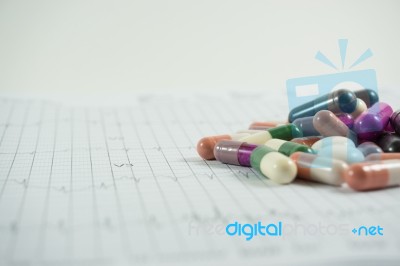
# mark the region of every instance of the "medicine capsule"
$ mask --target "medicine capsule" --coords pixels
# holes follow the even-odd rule
[[[294,153],[297,152],[314,153],[314,152],[310,147],[292,142],[279,139],[272,139],[268,141],[264,144],[264,145],[273,149],[287,156],[289,156]]]
[[[312,154],[305,153],[299,152],[291,154],[290,158],[296,163],[298,171],[297,173],[297,177],[308,180],[322,183],[337,186],[339,186],[344,183],[343,175],[348,169],[348,164],[342,161],[330,158],[322,157]]]
[[[323,138],[322,136],[311,136],[307,137],[295,138],[289,141],[293,142],[310,147],[310,149],[312,145]]]
[[[311,136],[319,136],[320,134],[315,128],[313,122],[313,117],[301,117],[303,118],[299,118],[293,121],[292,124],[298,127],[302,132],[304,137]]]
[[[378,102],[371,107],[366,111],[361,114],[355,121],[354,128],[353,128],[357,135],[360,140],[369,140],[373,141],[382,134],[389,121],[390,118],[393,112],[392,108],[386,103]]]
[[[286,125],[284,125],[269,129],[265,131],[250,135],[247,136],[240,139],[239,140],[241,141],[260,145],[265,143],[269,140],[275,138],[286,140],[290,140],[294,138],[301,137],[302,137],[302,133],[300,129],[294,125],[290,124]]]
[[[267,128],[273,128],[282,125],[287,124],[286,122],[280,121],[271,121],[269,122],[253,122],[253,123],[249,125],[249,129]]]
[[[355,163],[361,162],[365,160],[363,153],[352,145],[334,145],[332,146],[326,146],[322,148],[317,152],[318,156],[336,159],[343,161],[350,164]]]
[[[314,116],[318,111],[324,110],[328,110],[334,113],[351,113],[355,111],[357,103],[357,98],[355,94],[351,91],[345,89],[341,89],[322,96],[312,101],[306,103],[295,108],[290,111],[288,120],[291,122],[298,118],[310,116]]]
[[[214,155],[217,160],[223,163],[235,165],[247,166],[247,167],[251,166],[250,163],[250,156],[253,150],[258,147],[257,145],[245,143],[245,142],[226,140],[221,140],[215,145],[214,150]]]
[[[378,153],[383,153],[382,149],[377,145],[373,142],[365,142],[359,145],[358,145],[357,149],[361,151],[364,155],[365,156],[367,156],[371,154]]]
[[[201,157],[206,160],[211,160],[215,159],[213,151],[216,143],[222,140],[236,140],[242,138],[246,136],[249,136],[249,134],[241,133],[239,134],[233,134],[229,135],[227,134],[223,135],[211,136],[205,137],[199,140],[197,144],[197,151],[200,156]]]
[[[349,186],[353,189],[361,191],[377,189],[400,185],[400,160],[387,160],[383,161],[372,161],[359,163],[351,165],[345,173],[344,177]]]
[[[355,145],[353,141],[345,137],[338,136],[334,136],[332,137],[327,137],[320,140],[314,143],[311,148],[315,151],[319,151],[322,148],[328,146],[333,146],[342,145],[351,146],[355,149]]]
[[[251,154],[250,159],[251,166],[258,171],[268,178],[277,183],[281,184],[285,184],[289,183],[293,181],[297,174],[297,168],[294,162],[288,157],[266,146],[262,145],[253,150]]]
[[[251,134],[249,135],[253,134],[258,133],[266,130],[260,130],[250,129],[247,129],[243,130],[239,130],[235,132],[240,134],[241,133],[242,133]]]
[[[390,119],[390,124],[394,131],[398,134],[400,134],[400,118],[399,113],[400,115],[400,110],[395,111],[391,116]]]
[[[366,156],[365,160],[368,161],[375,161],[388,160],[399,159],[400,161],[400,153],[373,153]]]
[[[356,135],[341,121],[331,112],[327,110],[321,110],[315,115],[313,119],[313,123],[315,128],[320,134],[321,135],[325,137],[334,136],[341,136],[349,138],[353,140],[356,140]]]
[[[350,114],[354,119],[356,118],[362,113],[368,109],[368,108],[364,101],[358,98],[357,99],[357,104],[355,110],[355,111]]]
[[[387,153],[393,153],[400,152],[400,136],[397,135],[393,133],[386,133],[379,138],[377,142],[378,146],[380,146],[383,151]]]
[[[339,120],[343,122],[349,129],[352,129],[354,125],[354,119],[351,114],[343,113],[339,113],[341,114],[335,114]]]
[[[357,98],[361,99],[365,103],[368,108],[375,104],[375,103],[379,102],[379,97],[376,91],[369,89],[363,89],[354,92]]]

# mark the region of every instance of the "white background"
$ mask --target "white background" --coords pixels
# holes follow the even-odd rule
[[[112,1],[0,0],[0,90],[24,93],[41,92],[83,92],[94,93],[158,89],[172,90],[227,89],[243,90],[250,89],[283,90],[287,79],[297,77],[336,72],[313,58],[319,49],[338,65],[340,61],[337,38],[349,38],[348,65],[369,47],[375,53],[372,58],[353,69],[376,68],[379,86],[396,89],[400,81],[399,69],[400,57],[400,1],[224,1],[176,1],[128,1],[118,0]]]

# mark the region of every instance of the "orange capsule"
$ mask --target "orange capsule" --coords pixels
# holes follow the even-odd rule
[[[344,173],[344,178],[350,187],[355,190],[362,191],[378,189],[394,186],[400,186],[400,160],[384,160],[382,161],[373,161],[358,163],[350,165],[349,169]]]
[[[368,161],[373,161],[388,160],[399,159],[400,161],[400,153],[372,153],[365,157],[365,160]]]
[[[197,151],[200,156],[201,157],[206,160],[213,160],[215,159],[213,151],[216,144],[218,142],[222,140],[237,140],[244,137],[248,136],[251,134],[243,133],[239,133],[235,134],[229,134],[205,137],[199,140],[197,144]]]
[[[310,147],[316,142],[322,139],[324,137],[320,136],[309,136],[311,137],[307,137],[295,138],[289,141],[293,142]]]
[[[271,122],[252,122],[254,123],[250,124],[249,129],[258,129],[256,130],[265,129],[263,130],[267,129],[277,127],[277,126],[287,124],[287,122],[269,121]]]

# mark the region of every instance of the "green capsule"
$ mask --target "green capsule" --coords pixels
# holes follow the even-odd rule
[[[271,139],[265,143],[266,146],[271,148],[287,156],[289,156],[294,153],[296,152],[315,153],[311,148],[305,145],[300,144],[293,142],[283,140],[279,139]]]
[[[258,146],[251,154],[250,159],[250,163],[252,167],[265,176],[275,182],[281,184],[285,184],[289,183],[293,181],[297,174],[297,169],[296,165],[293,160],[286,156],[266,146]]]

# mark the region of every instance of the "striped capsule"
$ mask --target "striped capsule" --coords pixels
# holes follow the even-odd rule
[[[249,129],[267,129],[272,128],[286,124],[288,123],[281,121],[270,121],[268,122],[254,122],[249,125]]]
[[[400,153],[373,153],[366,156],[365,160],[368,161],[373,161],[390,160],[396,159],[400,160]]]
[[[400,160],[386,160],[382,161],[372,161],[359,163],[351,165],[344,175],[345,180],[352,189],[360,191],[371,190],[385,188],[400,185]]]
[[[354,128],[353,128],[357,135],[360,140],[372,141],[381,135],[386,127],[393,112],[392,108],[386,103],[378,102],[371,107],[366,111],[361,114],[355,121]]]
[[[257,145],[245,143],[245,142],[226,140],[221,140],[215,145],[214,150],[214,155],[217,160],[223,163],[235,165],[247,166],[251,166],[250,163],[250,156],[253,150],[258,147]]]
[[[221,141],[222,140],[236,140],[242,138],[250,135],[246,133],[240,133],[238,134],[233,134],[229,135],[227,134],[223,135],[211,136],[205,137],[199,140],[197,144],[197,151],[200,156],[201,157],[206,160],[211,160],[215,159],[214,154],[214,148],[217,142]]]
[[[315,115],[313,119],[313,123],[315,128],[320,134],[321,135],[325,137],[334,136],[341,136],[349,138],[353,140],[356,140],[356,135],[339,119],[335,116],[335,114],[327,110],[323,110],[321,111],[320,111]]]
[[[301,152],[296,152],[289,157],[296,163],[298,171],[297,177],[308,180],[322,183],[337,186],[339,186],[344,183],[343,175],[348,169],[348,164],[342,161],[334,159],[323,157],[318,156],[314,154],[303,153]]]
[[[324,110],[328,110],[334,113],[352,113],[355,111],[357,103],[357,97],[352,91],[344,89],[340,89],[319,97],[311,101],[297,107],[291,110],[288,119],[290,123],[297,119],[303,117],[313,116],[319,111]]]
[[[289,141],[307,146],[311,148],[313,144],[322,139],[324,137],[320,136],[311,136],[307,137],[295,138]]]
[[[241,141],[260,145],[266,143],[268,140],[276,138],[278,139],[289,140],[294,139],[292,138],[302,137],[302,133],[300,129],[294,125],[290,124],[286,125],[279,126],[262,132],[261,132],[244,137],[238,140],[240,140]]]
[[[264,145],[273,149],[287,156],[289,156],[294,153],[297,152],[314,153],[314,152],[310,147],[296,143],[279,139],[272,139],[268,141],[264,144]]]
[[[396,135],[398,134],[390,133],[386,133],[379,138],[376,143],[380,146],[383,151],[383,152],[390,153],[395,153],[400,152],[400,136]]]
[[[277,183],[281,184],[285,184],[289,183],[293,181],[297,174],[297,168],[294,162],[288,157],[266,146],[261,145],[252,151],[250,158],[250,162],[252,167],[268,178]]]
[[[367,156],[374,153],[383,153],[382,149],[377,145],[373,142],[365,142],[359,145],[358,145],[357,149],[361,151],[364,155],[365,156]]]
[[[379,96],[376,91],[369,89],[364,89],[356,91],[353,93],[355,94],[357,98],[361,99],[366,105],[368,108],[375,104],[375,103],[379,102]]]

